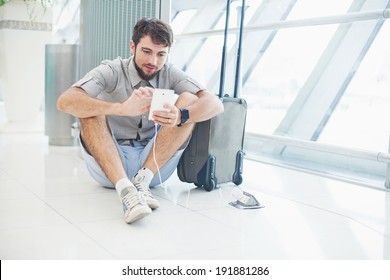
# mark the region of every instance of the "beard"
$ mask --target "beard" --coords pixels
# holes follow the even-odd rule
[[[135,68],[138,74],[143,80],[148,81],[154,78],[159,72],[159,70],[154,72],[155,73],[149,74],[145,73],[137,64],[136,61],[136,57],[134,54],[134,58],[133,60]]]

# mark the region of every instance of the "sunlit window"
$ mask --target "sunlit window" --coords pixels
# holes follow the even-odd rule
[[[175,34],[179,34],[183,32],[183,31],[187,25],[191,20],[195,14],[196,13],[196,9],[189,9],[187,10],[180,11],[176,14],[175,14],[171,22],[171,27]]]
[[[272,43],[265,53],[261,60],[251,74],[242,91],[243,97],[247,99],[249,105],[247,129],[248,132],[272,134],[278,126],[292,103],[306,81],[328,43],[337,26],[336,25],[325,26],[294,28],[279,30]],[[252,55],[247,53],[244,55]]]
[[[311,150],[300,147],[299,150],[289,147],[285,149],[290,153],[279,153],[267,144],[257,145],[263,141],[261,137],[275,135],[294,138],[300,141],[310,141],[318,146],[350,148],[362,151],[388,153],[390,138],[390,126],[387,122],[390,118],[390,51],[390,23],[382,15],[382,11],[387,8],[388,1],[321,0],[273,1],[263,1],[247,0],[245,26],[274,26],[255,31],[246,31],[243,43],[243,57],[254,62],[245,64],[241,70],[242,84],[241,96],[248,101],[248,113],[246,131],[253,141],[250,148],[258,155],[271,158],[309,169],[313,166],[314,157],[318,157],[316,164],[329,173],[337,173],[344,168],[351,173],[365,173],[377,178],[385,178],[385,164],[372,158],[368,167],[364,157],[357,159],[329,151],[313,157]],[[223,34],[196,37],[181,39],[189,45],[197,43],[198,48],[191,59],[182,68],[214,92],[218,91]],[[231,1],[230,29],[238,26],[240,1]],[[369,20],[355,19],[346,23],[335,21],[348,14],[365,14],[379,12]],[[222,12],[204,15],[208,17],[215,16],[215,29],[223,30],[226,15]],[[229,35],[228,50],[233,50],[237,37]],[[283,22],[300,22],[299,26],[278,26]],[[180,24],[174,22],[177,32],[185,33],[186,29]],[[317,24],[316,20],[332,20],[322,24]],[[340,156],[349,158],[345,162],[339,161]],[[188,20],[189,16],[183,15],[182,21]],[[226,81],[232,83],[232,73]],[[230,64],[236,63],[231,59]]]
[[[368,51],[336,109],[333,113],[318,141],[363,149],[387,152],[389,147],[390,125],[390,51],[390,42],[388,34],[390,34],[390,23],[386,21]]]

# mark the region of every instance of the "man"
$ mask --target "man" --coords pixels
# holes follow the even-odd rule
[[[131,223],[149,214],[160,205],[153,196],[149,187],[160,184],[157,172],[160,171],[162,181],[167,180],[173,173],[188,142],[195,123],[209,119],[223,111],[223,106],[219,99],[179,69],[166,61],[173,41],[173,34],[169,25],[160,20],[143,18],[136,23],[130,45],[132,56],[128,59],[117,58],[111,61],[104,61],[62,94],[59,98],[57,104],[58,109],[79,118],[81,131],[80,136],[83,156],[92,177],[99,183],[106,187],[115,188],[123,205],[125,222]],[[174,106],[165,104],[166,111],[153,111],[153,122],[148,119],[152,93],[154,88],[171,89],[179,96]],[[156,136],[155,123],[160,128]]]

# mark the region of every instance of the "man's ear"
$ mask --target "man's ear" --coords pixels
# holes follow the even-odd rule
[[[130,50],[133,55],[135,54],[135,51],[136,47],[133,40],[131,40],[129,46],[130,44]]]

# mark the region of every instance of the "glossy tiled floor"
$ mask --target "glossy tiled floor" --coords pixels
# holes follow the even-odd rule
[[[160,201],[161,207],[144,219],[130,225],[124,223],[120,204],[116,192],[99,186],[91,180],[76,147],[49,146],[47,138],[39,128],[37,132],[23,133],[0,133],[0,259],[203,259],[295,259],[299,260],[314,259],[390,259],[390,193],[367,188],[295,171],[249,161],[245,161],[243,190],[254,194],[265,208],[255,210],[239,210],[227,204],[235,199],[232,194],[233,185],[226,185],[210,193],[181,182],[174,176],[167,184],[167,189],[160,187],[154,189],[153,193]]]

